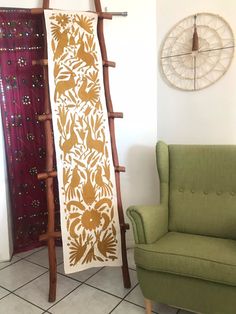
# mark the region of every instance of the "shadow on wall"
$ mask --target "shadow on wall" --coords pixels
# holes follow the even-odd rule
[[[126,168],[126,172],[123,178],[122,174],[122,192],[123,200],[125,207],[136,204],[142,205],[153,204],[157,204],[159,201],[159,178],[157,170],[156,165],[155,144],[153,147],[149,146],[133,146],[128,149],[126,162],[125,164]]]
[[[156,161],[155,144],[153,147],[149,146],[133,146],[128,149],[126,162],[125,163],[126,169],[126,173],[121,175],[121,186],[122,196],[124,211],[131,205],[153,205],[159,203],[159,178],[156,166]],[[126,235],[127,247],[133,247],[134,243],[132,228],[129,220],[125,214],[125,219],[130,225],[130,229]]]

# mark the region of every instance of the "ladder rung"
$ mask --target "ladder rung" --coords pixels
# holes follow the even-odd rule
[[[52,114],[42,114],[44,115],[39,115],[38,117],[38,121],[43,122],[47,120],[51,120],[52,118]],[[121,112],[109,112],[108,115],[109,118],[123,118],[123,113]]]
[[[43,14],[44,13],[44,9],[42,8],[33,8],[31,9],[30,10],[31,14]]]
[[[32,60],[32,65],[44,65],[44,66],[48,65],[48,59],[41,59],[39,60]]]
[[[47,171],[49,172],[39,173],[37,176],[38,180],[45,180],[49,178],[52,178],[57,176],[57,171]]]
[[[52,120],[52,114],[42,114],[44,115],[39,115],[38,117],[38,121],[43,122],[48,120]]]
[[[57,175],[57,171],[49,171],[51,172],[46,172],[38,174],[37,176],[38,180],[45,180],[51,177],[56,177]],[[115,166],[114,169],[115,167],[115,172],[124,172],[126,171],[125,167],[121,166]]]
[[[47,240],[51,238],[60,238],[61,236],[61,232],[59,231],[55,231],[53,232],[48,232],[39,236],[39,241],[43,241]]]
[[[108,118],[123,118],[123,113],[121,112],[109,112],[108,114]]]
[[[125,172],[126,171],[125,167],[121,166],[115,166],[114,169],[115,167],[115,172]]]
[[[99,18],[102,19],[112,19],[112,14],[107,12],[100,12],[98,13],[97,13]],[[44,13],[44,9],[42,8],[33,8],[30,10],[31,14],[42,14]],[[51,8],[50,8],[51,10],[53,9]],[[94,13],[96,13],[95,11]]]
[[[128,223],[123,223],[125,224],[120,224],[121,229],[128,230],[130,229],[130,227]]]
[[[107,67],[111,67],[115,68],[116,67],[116,63],[112,61],[104,60],[103,62],[103,66]]]
[[[98,13],[97,13],[99,18],[102,19],[112,19],[112,14],[105,12],[100,12]]]
[[[33,66],[36,65],[47,66],[48,64],[48,59],[42,59],[38,60],[32,60],[32,64]],[[104,60],[103,62],[103,66],[110,67],[114,67],[112,68],[116,67],[116,63],[112,61]]]

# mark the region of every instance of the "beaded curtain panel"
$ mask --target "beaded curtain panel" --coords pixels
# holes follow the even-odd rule
[[[0,9],[0,102],[4,132],[7,163],[12,213],[14,246],[14,253],[34,248],[43,244],[38,241],[39,235],[46,231],[47,223],[47,208],[45,194],[45,181],[37,181],[37,173],[38,169],[43,169],[45,164],[45,142],[43,129],[41,124],[37,120],[38,113],[42,111],[44,100],[44,87],[42,66],[32,66],[32,60],[42,59],[43,55],[43,48],[42,15],[31,15],[29,10],[5,9]],[[57,225],[59,227],[59,218]]]
[[[85,12],[73,12],[46,10],[45,15],[47,32],[49,77],[50,95],[57,162],[57,170],[59,186],[59,193],[61,212],[61,224],[65,272],[70,273],[92,267],[105,266],[121,266],[121,248],[120,229],[118,216],[114,169],[112,159],[110,137],[103,85],[103,77],[102,62],[97,35],[97,14]]]

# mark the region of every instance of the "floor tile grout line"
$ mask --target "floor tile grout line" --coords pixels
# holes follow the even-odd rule
[[[89,277],[84,283],[89,286],[96,289],[111,295],[117,297],[121,299],[126,297],[138,284],[138,283],[136,284],[131,288],[130,289],[125,295],[124,297],[121,297],[106,291],[107,290],[104,290],[92,285],[92,284],[87,283],[87,280],[89,280]]]
[[[136,288],[139,284],[139,282],[137,282],[134,286],[134,287],[130,289],[124,297],[124,299]]]
[[[86,279],[84,282],[84,283],[97,274],[105,268],[103,267],[97,271]]]
[[[69,275],[61,273],[57,271],[57,274],[59,274],[65,277],[81,283],[84,283],[95,275],[103,269],[105,267],[102,267],[102,268],[98,270],[93,274],[86,279],[87,280],[82,281],[78,279],[71,277]]]
[[[145,306],[143,306],[139,304],[138,304],[126,299],[122,300],[125,301],[129,303],[137,306],[143,309],[145,309]],[[152,309],[152,313],[158,314],[158,312],[156,312],[153,310]]]
[[[5,286],[0,285],[0,288],[2,288],[6,290],[11,293],[12,291],[7,288],[3,287]]]
[[[33,303],[30,301],[21,296],[18,295],[13,292],[11,293],[16,296],[17,297],[18,297],[23,300],[32,305],[38,308],[43,311],[45,311],[45,309],[41,307],[34,303]]]
[[[20,257],[24,259],[28,257],[41,251],[45,249],[46,247],[47,249],[47,246],[44,246],[40,247],[37,251],[29,253],[30,254],[24,257]],[[26,252],[22,252],[20,253],[17,254],[17,253],[12,256],[14,256],[18,257],[18,254],[22,254]]]
[[[79,283],[81,284],[79,285],[72,290],[61,298],[60,300],[55,301],[55,303],[53,303],[53,305],[46,309],[48,310],[45,311],[48,311],[53,307],[64,299],[77,289],[83,285],[83,283]]]
[[[6,297],[10,295],[8,294],[11,294],[11,292],[7,291],[10,292],[5,295],[1,297],[0,296],[0,301]]]
[[[129,293],[125,295],[127,296],[124,296],[122,300],[113,308],[111,312],[108,313],[110,314],[124,301],[128,302],[129,303],[137,306],[143,309],[145,309],[145,306],[141,306],[141,305],[131,301],[130,301],[125,298],[139,285],[139,281],[129,292]],[[152,313],[158,314],[158,312],[152,311]]]
[[[49,270],[49,266],[47,267],[33,261],[28,260],[25,258],[24,260],[35,265],[42,267],[48,270]]]
[[[0,272],[4,269],[11,266],[20,261],[24,260],[28,257],[38,252],[43,250],[45,247],[42,247],[44,248],[38,250],[35,252],[30,254],[25,257],[16,256],[18,255],[16,254],[12,255],[12,259],[11,257],[12,260],[15,256],[17,259],[16,261],[11,263],[11,261],[9,261],[10,264],[2,268],[0,268]]]
[[[123,299],[121,299],[118,303],[108,314],[111,314],[123,301]]]
[[[12,262],[9,262],[10,264],[2,268],[0,268],[0,272],[5,269],[17,263],[18,262],[23,260],[23,258],[18,258],[17,256],[18,260],[17,261],[10,263]]]
[[[19,287],[11,291],[13,293],[18,292],[16,291],[22,288],[35,280],[39,278],[48,272],[48,270],[46,271],[32,279],[26,283]]]
[[[59,272],[57,272],[57,276],[58,275],[65,277],[74,281],[82,284],[84,282],[77,279],[70,277],[69,276]]]
[[[112,310],[112,311],[108,313],[110,314],[124,301],[128,294],[132,292],[138,285],[138,283],[135,285],[134,286],[122,299]]]
[[[81,284],[75,288],[66,295],[55,303],[50,307],[46,310],[49,310],[68,296],[74,291],[78,288],[79,288],[84,285],[88,286],[92,288],[100,291],[107,294],[117,298],[121,300],[122,301],[136,286],[137,288],[138,282],[122,299],[121,297],[114,294],[108,292],[104,290],[93,286],[85,282],[88,280],[103,269],[104,268],[100,268],[96,273],[92,275],[88,278],[87,277],[86,281],[82,282],[78,280],[67,276],[68,275],[57,273],[63,276],[68,278],[73,279],[79,283]],[[120,305],[120,302],[119,303]]]
[[[82,284],[86,284],[85,285],[98,290],[114,297],[118,298],[122,300],[122,297],[119,296],[104,290],[94,286],[85,282]]]
[[[76,279],[70,277],[64,274],[58,273],[59,274],[70,279],[73,279],[79,283],[81,284],[78,286],[66,295],[61,299],[59,300],[46,310],[49,310],[58,303],[60,302],[66,297],[78,288],[82,286],[83,285],[85,285],[100,291],[117,298],[122,300],[122,298],[114,294],[110,293],[106,291],[93,286],[85,282],[88,280],[99,272],[103,269],[105,268],[103,266],[102,268],[97,271],[97,272],[90,276],[84,281],[82,282]],[[136,287],[138,284],[134,286]],[[127,295],[126,293],[125,298]],[[133,288],[132,289],[133,291]],[[120,305],[120,302],[119,303]]]

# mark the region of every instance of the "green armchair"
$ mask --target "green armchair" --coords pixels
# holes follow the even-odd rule
[[[236,146],[224,145],[168,145],[159,141],[156,146],[157,164],[160,180],[160,205],[152,206],[132,206],[128,208],[127,214],[132,223],[135,241],[135,251],[134,256],[141,289],[145,299],[147,313],[151,313],[151,300],[196,312],[211,314],[236,314]]]

